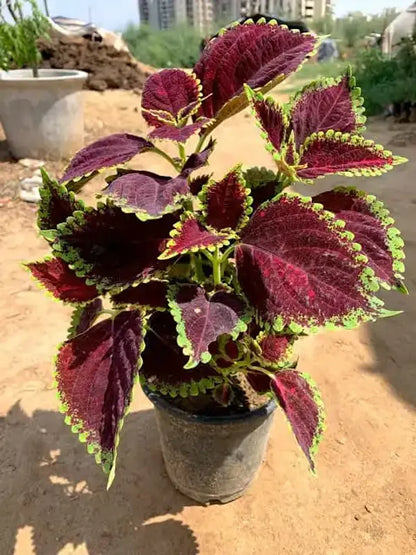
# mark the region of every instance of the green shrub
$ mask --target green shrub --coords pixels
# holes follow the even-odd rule
[[[406,39],[397,54],[391,59],[384,56],[380,51],[371,49],[360,52],[356,62],[355,73],[358,85],[361,87],[365,102],[367,113],[371,115],[382,113],[386,106],[394,103],[411,102],[416,102],[416,61],[415,42],[411,39]]]
[[[181,67],[188,68],[193,66],[199,57],[200,49],[200,45],[202,38],[199,32],[193,28],[185,25],[178,26],[167,30],[155,30],[148,26],[144,25],[139,26],[133,25],[129,25],[123,35],[133,55],[142,62],[159,68],[168,67]]]
[[[38,66],[41,61],[41,56],[37,46],[37,42],[39,38],[48,36],[50,26],[48,21],[38,7],[35,0],[10,0],[5,2],[5,6],[0,0],[0,69],[7,70],[14,68],[31,67],[35,77],[38,73]],[[31,11],[30,15],[24,15],[24,8],[29,7]],[[14,22],[10,24],[6,19],[6,12]]]

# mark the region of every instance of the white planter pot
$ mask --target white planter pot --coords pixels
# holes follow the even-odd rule
[[[39,78],[33,78],[31,70],[15,70],[8,72],[0,72],[0,117],[12,155],[18,159],[27,158],[57,160],[70,157],[83,146],[84,134],[83,100],[81,90],[88,75],[83,71],[46,69],[39,71]]]

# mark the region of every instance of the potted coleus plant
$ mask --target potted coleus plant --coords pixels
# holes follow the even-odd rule
[[[284,411],[313,471],[316,450],[324,427],[323,405],[316,385],[293,357],[293,346],[302,336],[322,330],[350,327],[391,314],[376,295],[380,286],[406,292],[403,282],[403,242],[387,209],[371,195],[352,187],[341,187],[307,198],[288,190],[296,182],[310,183],[329,174],[378,176],[403,160],[362,137],[364,119],[361,95],[349,71],[337,79],[321,79],[306,87],[284,105],[262,95],[290,74],[317,50],[318,39],[313,34],[293,32],[275,23],[261,20],[231,27],[209,42],[191,74],[178,69],[163,70],[147,79],[141,104],[145,120],[154,128],[146,138],[122,133],[106,137],[78,152],[58,182],[44,175],[38,221],[40,232],[51,245],[52,257],[27,265],[33,274],[58,300],[75,305],[69,334],[57,353],[56,382],[66,421],[113,480],[120,431],[137,380],[155,406],[167,470],[176,487],[198,501],[228,501],[242,494],[253,478],[261,462],[274,409],[277,405]],[[276,169],[250,167],[248,159],[219,179],[195,172],[207,164],[215,145],[212,133],[219,124],[249,104]],[[145,150],[161,155],[172,164],[172,176],[122,167],[127,161]],[[116,168],[101,193],[96,207],[87,207],[75,195],[88,180],[107,168]],[[172,157],[154,143],[167,138],[178,146],[178,157]],[[188,148],[188,139],[195,134],[195,149]]]
[[[11,153],[16,158],[60,159],[69,157],[76,150],[83,146],[84,134],[83,107],[80,91],[87,77],[85,72],[73,70],[38,69],[42,60],[37,44],[38,40],[49,36],[50,26],[48,18],[43,15],[35,0],[6,0],[0,3],[0,71],[0,101],[0,120],[4,128]]]

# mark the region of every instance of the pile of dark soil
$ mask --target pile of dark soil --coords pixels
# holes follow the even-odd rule
[[[130,53],[118,50],[112,46],[100,42],[96,42],[82,37],[62,37],[49,40],[40,40],[39,45],[43,59],[42,68],[73,69],[89,72],[86,88],[101,91],[108,89],[142,89],[146,78],[154,71],[150,66],[146,66],[134,59]]]

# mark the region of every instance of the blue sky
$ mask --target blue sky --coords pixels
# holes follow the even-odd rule
[[[122,30],[130,22],[138,22],[138,0],[48,0],[50,11],[52,16],[60,15],[88,20],[90,12],[93,22],[100,26],[113,30]],[[412,0],[365,0],[335,0],[335,10],[337,15],[343,15],[350,11],[360,10],[369,13],[376,13],[387,7],[395,7],[399,9],[405,8],[412,3]],[[43,5],[43,0],[39,0],[39,5]]]

